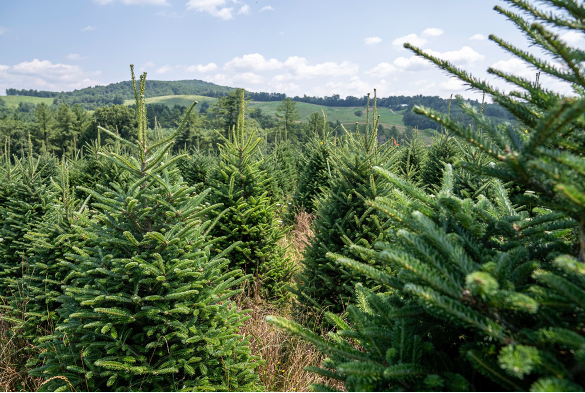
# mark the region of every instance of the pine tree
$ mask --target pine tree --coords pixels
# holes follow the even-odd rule
[[[330,180],[330,189],[318,202],[313,228],[314,236],[305,250],[303,261],[303,270],[299,277],[297,289],[293,289],[301,303],[309,307],[314,307],[318,313],[323,308],[333,312],[341,312],[350,301],[356,283],[365,282],[364,278],[338,267],[325,257],[329,251],[349,255],[349,246],[355,244],[370,245],[383,239],[387,228],[385,220],[381,220],[378,214],[364,202],[368,199],[373,199],[378,195],[387,191],[379,181],[379,176],[372,174],[372,167],[377,166],[387,167],[392,164],[396,149],[387,145],[378,146],[377,130],[378,120],[376,105],[376,98],[374,98],[373,121],[369,124],[369,101],[368,105],[368,125],[364,134],[360,133],[356,126],[356,131],[347,131],[339,148],[331,150],[331,161],[334,165],[335,173]]]
[[[491,36],[492,40],[547,74],[572,83],[577,96],[568,98],[541,87],[540,83],[489,69],[493,73],[523,90],[507,95],[451,65],[407,44],[407,48],[428,59],[474,88],[491,95],[492,99],[509,110],[521,125],[521,129],[510,124],[496,125],[472,106],[462,104],[463,110],[477,122],[474,128],[427,108],[416,107],[414,111],[436,121],[493,161],[494,165],[480,165],[464,161],[463,168],[492,180],[493,203],[480,193],[461,200],[454,191],[455,180],[450,167],[446,168],[444,182],[438,195],[432,196],[382,169],[374,169],[396,187],[391,195],[379,198],[371,204],[401,225],[397,241],[378,245],[376,250],[354,247],[357,252],[366,253],[389,264],[390,271],[383,271],[338,255],[328,255],[344,267],[368,275],[405,301],[413,301],[425,311],[416,317],[425,320],[429,317],[441,320],[441,330],[458,332],[459,336],[443,341],[457,351],[452,352],[454,360],[465,361],[495,385],[476,379],[476,387],[489,390],[582,391],[585,387],[585,378],[581,371],[585,365],[585,337],[583,333],[585,288],[584,271],[585,242],[583,235],[584,201],[583,114],[585,84],[580,75],[581,50],[572,48],[561,39],[556,29],[566,29],[582,33],[585,7],[575,1],[544,1],[548,11],[540,10],[523,0],[506,0],[510,4],[527,13],[531,21],[498,6],[496,10],[509,18],[539,47],[563,64],[560,68]],[[536,205],[537,216],[533,217],[509,203],[502,181],[522,184],[532,190],[525,198]],[[355,366],[361,378],[380,378],[380,373],[370,363]],[[572,256],[571,230],[576,225],[580,230],[578,258]],[[381,335],[390,335],[389,328],[373,325],[371,329]],[[339,373],[348,369],[346,365],[330,364]],[[328,351],[333,352],[336,344],[330,344]]]
[[[289,215],[293,216],[301,209],[311,214],[315,211],[315,202],[323,192],[329,186],[330,168],[328,161],[330,156],[331,143],[330,130],[327,124],[326,115],[323,113],[322,120],[323,125],[319,129],[315,123],[316,130],[313,136],[306,145],[305,162],[299,166],[303,168],[299,178],[298,185],[293,196]]]
[[[75,247],[79,248],[83,243],[82,235],[73,228],[85,225],[86,219],[85,209],[89,198],[84,201],[75,200],[69,184],[69,175],[68,164],[64,159],[60,169],[59,183],[52,179],[52,187],[48,196],[54,198],[49,208],[43,217],[39,219],[25,235],[23,241],[26,245],[28,256],[23,262],[18,272],[21,276],[15,277],[11,286],[13,295],[9,299],[9,314],[4,319],[14,324],[14,330],[19,336],[24,337],[32,341],[42,339],[43,332],[52,331],[59,318],[55,311],[59,305],[57,298],[62,295],[61,286],[67,283],[71,278],[76,276],[76,271],[61,263],[65,254],[73,252]]]
[[[194,186],[202,183],[206,189],[210,186],[215,172],[218,166],[217,158],[206,154],[198,150],[192,150],[189,154],[184,156],[177,161],[177,167],[180,171],[183,178],[189,186]]]
[[[237,271],[226,271],[227,260],[220,255],[212,257],[210,249],[214,241],[206,235],[212,223],[205,218],[212,208],[201,206],[209,190],[194,196],[194,190],[183,183],[176,170],[170,170],[177,158],[170,158],[167,153],[185,124],[167,138],[148,146],[146,142],[146,119],[144,99],[145,74],[142,74],[139,94],[134,83],[139,125],[137,143],[130,142],[107,130],[101,130],[136,152],[136,156],[124,157],[113,152],[105,153],[106,157],[127,170],[131,175],[126,186],[111,182],[110,188],[86,189],[94,200],[93,207],[96,211],[91,225],[79,229],[87,243],[75,253],[65,255],[70,260],[66,265],[80,275],[63,287],[62,306],[59,310],[61,320],[54,335],[43,344],[46,352],[41,355],[44,364],[32,371],[31,375],[47,378],[42,388],[53,390],[165,390],[254,390],[258,379],[253,373],[254,363],[246,340],[236,333],[244,316],[229,299],[240,290],[229,289],[246,279]]]
[[[245,135],[244,124],[244,105],[240,105],[240,110],[237,127],[233,127],[230,139],[224,138],[224,143],[220,147],[221,156],[220,167],[213,182],[214,190],[213,199],[214,203],[220,203],[224,211],[217,210],[218,223],[213,232],[214,236],[223,238],[218,244],[221,250],[236,242],[240,242],[229,255],[231,268],[241,268],[248,274],[254,275],[257,285],[262,285],[261,294],[269,298],[282,297],[285,293],[284,284],[290,280],[294,267],[285,253],[285,249],[278,243],[285,233],[276,216],[276,207],[268,193],[268,186],[271,179],[259,166],[263,163],[257,159],[260,140],[253,129],[249,135]],[[242,89],[240,99],[244,101],[244,93]]]
[[[447,133],[442,135],[436,135],[432,144],[428,150],[427,154],[427,158],[421,173],[421,184],[430,190],[434,190],[441,185],[441,179],[442,169],[445,164],[453,164],[457,155],[456,144],[453,138],[451,138]]]
[[[409,182],[416,184],[420,184],[422,181],[422,173],[426,159],[427,150],[418,136],[418,131],[416,128],[411,136],[407,141],[406,144],[402,149],[400,157],[397,164],[399,173]]]
[[[51,192],[47,187],[46,180],[41,175],[41,169],[39,165],[41,158],[32,156],[32,145],[29,140],[29,154],[21,159],[14,157],[15,165],[6,160],[6,169],[2,195],[3,202],[0,212],[0,297],[9,299],[18,295],[18,279],[22,277],[22,269],[30,254],[25,236],[43,217],[50,208],[52,197]]]
[[[267,158],[271,167],[274,178],[280,191],[279,197],[282,199],[287,200],[294,194],[298,180],[297,161],[300,153],[291,142],[282,142],[275,145],[271,154]]]

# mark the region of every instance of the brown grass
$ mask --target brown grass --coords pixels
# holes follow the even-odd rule
[[[9,323],[2,320],[0,314],[0,391],[37,391],[42,382],[42,378],[34,378],[29,376],[25,365],[28,360],[40,353],[39,348],[33,345],[27,341],[17,337],[14,333]]]

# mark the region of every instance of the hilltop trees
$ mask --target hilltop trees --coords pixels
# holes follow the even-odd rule
[[[288,139],[288,133],[293,131],[295,122],[300,119],[300,117],[297,112],[295,107],[296,103],[287,97],[286,99],[282,101],[280,106],[276,110],[276,116],[281,119],[284,124],[285,137],[285,141],[289,140]]]

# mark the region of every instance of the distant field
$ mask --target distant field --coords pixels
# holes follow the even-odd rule
[[[183,106],[187,106],[191,105],[194,101],[198,101],[197,109],[202,103],[207,102],[211,105],[211,104],[216,102],[217,98],[195,95],[173,95],[171,96],[162,96],[156,97],[146,98],[146,104],[162,104],[170,106],[179,105]],[[136,102],[133,99],[129,100],[125,100],[124,105],[132,105]]]
[[[14,108],[18,107],[20,102],[28,102],[32,103],[36,105],[37,104],[44,103],[48,105],[52,105],[54,98],[35,97],[25,96],[0,96],[6,103],[8,107]]]
[[[321,113],[322,110],[326,111],[328,120],[335,122],[339,120],[342,123],[353,123],[357,122],[362,123],[366,122],[365,107],[331,107],[305,103],[300,102],[296,102],[296,108],[303,121],[311,114],[315,112]],[[402,125],[402,115],[393,113],[390,109],[385,108],[381,108],[377,111],[380,116],[380,122],[383,126]],[[265,114],[274,115],[280,102],[251,102],[250,107],[260,107]],[[356,116],[355,112],[362,109],[363,113],[362,116]]]

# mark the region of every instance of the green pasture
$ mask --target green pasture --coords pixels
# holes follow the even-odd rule
[[[21,96],[0,96],[1,99],[5,101],[7,106],[11,108],[17,108],[20,102],[24,102],[36,104],[44,103],[48,105],[52,105],[54,98],[47,97],[47,98],[43,97]]]

